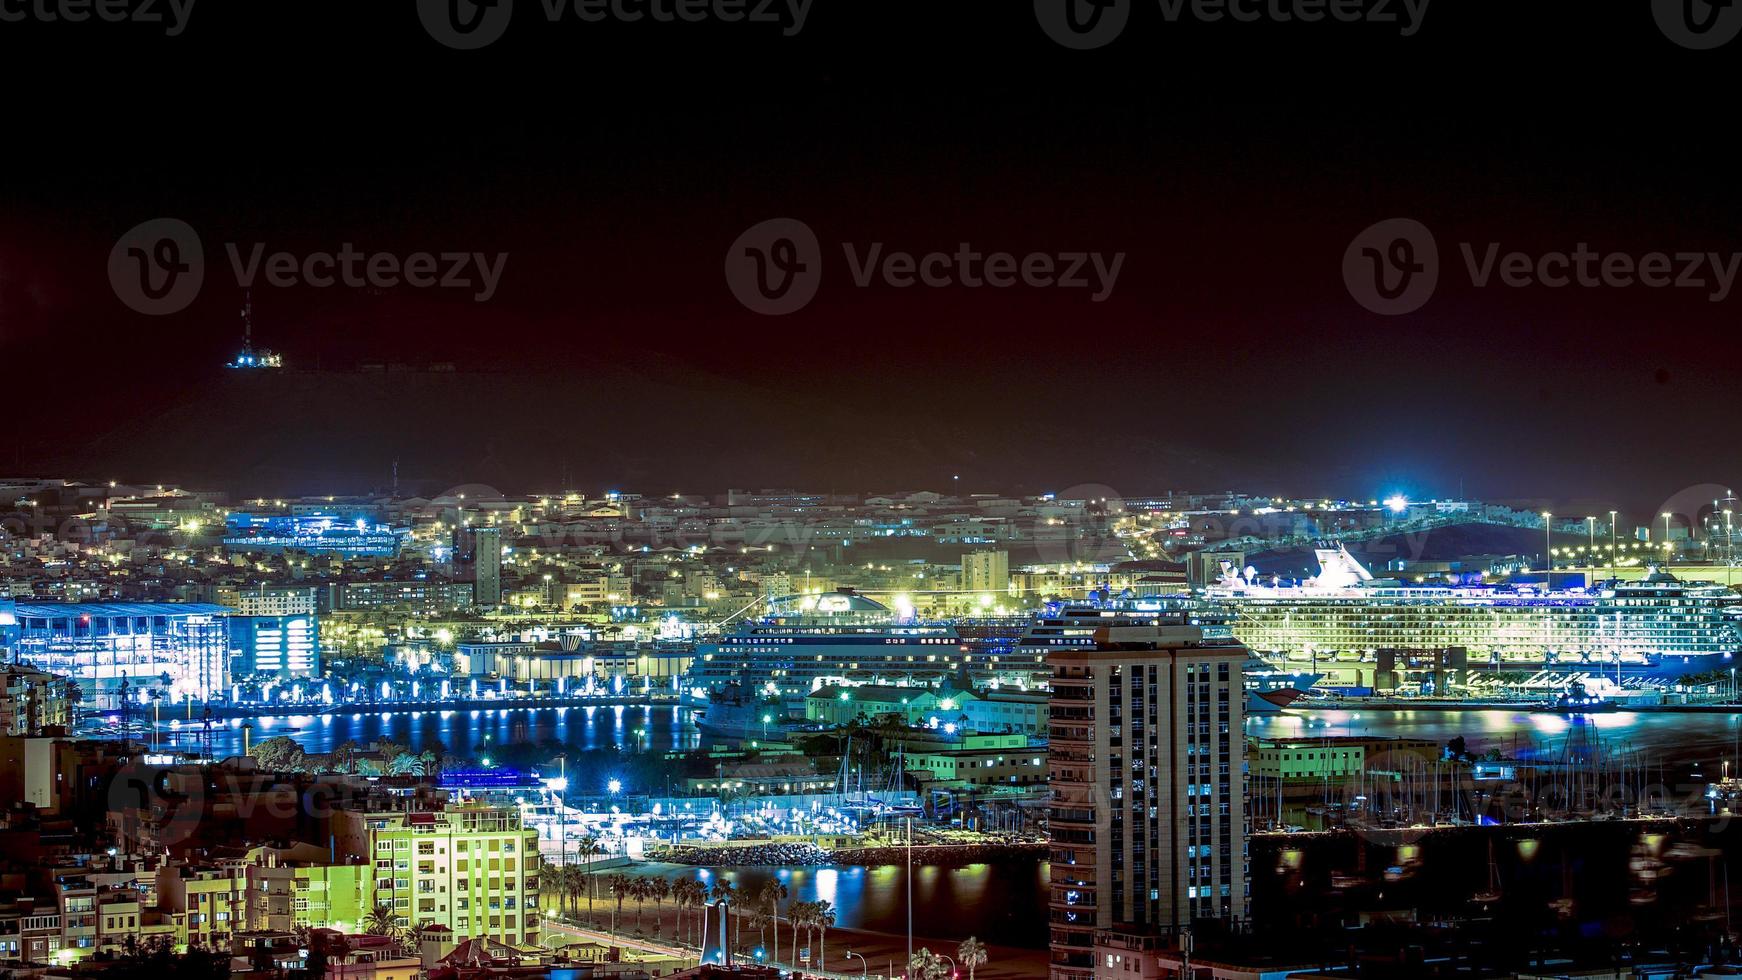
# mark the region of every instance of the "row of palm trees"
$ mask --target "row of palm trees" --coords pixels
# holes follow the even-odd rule
[[[542,901],[548,902],[554,897],[558,911],[566,911],[572,908],[577,914],[582,896],[593,897],[594,875],[588,873],[582,865],[554,864],[548,862],[540,865],[537,875]],[[605,850],[599,837],[589,835],[581,838],[574,845],[575,853],[584,861],[603,855]]]
[[[933,952],[927,948],[922,948],[914,952],[908,964],[906,973],[909,980],[949,980],[955,975],[956,965],[967,969],[969,980],[973,980],[977,967],[986,964],[989,959],[985,945],[972,936],[957,946],[956,964],[952,965],[945,956]]]
[[[773,930],[772,962],[780,962],[781,926],[783,918],[790,929],[789,962],[797,970],[801,935],[806,941],[817,940],[819,970],[825,962],[827,930],[837,922],[836,909],[827,901],[781,903],[789,897],[788,889],[776,879],[767,880],[754,894],[746,896],[730,882],[719,878],[710,885],[697,876],[671,880],[656,876],[637,876],[616,872],[602,877],[603,888],[612,899],[609,933],[616,934],[626,901],[635,903],[635,932],[642,933],[646,903],[651,900],[655,907],[655,937],[663,930],[663,903],[674,900],[678,913],[676,940],[702,949],[707,945],[706,927],[710,906],[725,910],[733,949],[743,949],[743,930],[747,926],[758,934],[760,944],[764,946]],[[538,871],[541,893],[572,900],[577,912],[581,896],[589,893],[596,877],[577,865],[561,866],[545,863]],[[582,841],[582,854],[599,853],[595,839]],[[589,896],[589,910],[595,905]]]

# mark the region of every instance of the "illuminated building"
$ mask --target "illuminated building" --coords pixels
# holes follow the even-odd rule
[[[317,590],[314,586],[301,587],[263,584],[249,587],[223,586],[212,590],[211,601],[234,609],[242,616],[274,616],[313,615],[317,610]]]
[[[319,636],[318,619],[311,615],[290,615],[286,616],[234,616],[230,620],[232,646],[237,655],[237,670],[241,672],[274,674],[287,678],[307,678],[319,675]]]
[[[333,554],[345,557],[392,557],[398,554],[403,536],[401,531],[360,519],[349,522],[325,515],[258,515],[235,511],[226,518],[228,528],[222,542],[228,551],[275,554],[287,551],[299,551],[314,554]]]
[[[233,611],[223,605],[191,603],[19,603],[10,609],[0,603],[0,645],[14,649],[14,657],[39,669],[73,678],[88,692],[111,696],[126,679],[135,695],[143,697],[147,688],[161,686],[166,675],[172,695],[205,698],[227,687],[231,646],[229,620]]]
[[[66,726],[70,718],[65,679],[21,664],[0,664],[0,735],[39,735],[45,727]]]
[[[502,554],[501,529],[493,527],[481,527],[473,530],[474,547],[473,562],[475,585],[475,600],[479,605],[490,606],[499,604],[501,600],[501,564]]]
[[[1009,556],[1007,551],[978,551],[963,554],[962,559],[961,585],[963,590],[969,592],[1003,592],[1009,587]]]
[[[472,607],[474,603],[474,585],[470,582],[455,582],[440,580],[411,579],[403,581],[353,581],[327,585],[327,603],[331,609],[350,611],[402,608],[412,611],[433,614],[445,614]]]
[[[537,830],[524,826],[518,810],[480,805],[458,805],[437,811],[375,812],[341,811],[334,819],[337,847],[342,852],[364,855],[373,871],[365,905],[389,904],[403,926],[445,925],[461,938],[483,937],[514,945],[536,945],[539,935],[537,873],[540,862]]]
[[[1175,935],[1198,919],[1245,917],[1248,879],[1245,827],[1245,769],[1243,667],[1249,651],[1231,640],[1209,636],[1180,616],[1175,624],[1103,627],[1092,646],[1065,647],[1050,653],[1052,696],[1048,758],[1050,861],[1051,977],[1055,980],[1095,980],[1095,933],[1116,926],[1162,935]]]

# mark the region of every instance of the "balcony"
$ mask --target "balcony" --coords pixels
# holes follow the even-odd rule
[[[1096,813],[1090,809],[1062,808],[1049,808],[1048,817],[1050,824],[1078,825],[1088,827],[1093,827],[1096,821]]]

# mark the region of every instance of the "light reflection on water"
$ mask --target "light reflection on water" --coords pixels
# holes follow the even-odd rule
[[[1572,717],[1552,713],[1497,709],[1450,711],[1364,708],[1357,710],[1291,711],[1247,718],[1246,734],[1270,738],[1307,738],[1344,735],[1395,736],[1428,739],[1443,743],[1461,735],[1470,751],[1479,753],[1498,748],[1503,754],[1526,754],[1537,748],[1557,752],[1568,739],[1599,739],[1636,749],[1650,758],[1669,763],[1714,762],[1737,755],[1742,716],[1733,712],[1638,712],[1620,711]]]
[[[1046,946],[1046,862],[974,864],[957,868],[922,865],[914,868],[914,933],[921,938],[957,941],[971,935],[996,945],[1038,948]],[[787,887],[790,901],[828,900],[837,912],[836,926],[904,936],[907,928],[906,879],[902,865],[872,867],[776,867],[694,868],[659,866],[657,871],[667,878],[700,877],[708,886],[721,879],[731,882],[738,894],[754,896],[766,881],[777,880]],[[845,949],[846,941],[830,940],[830,950]],[[782,949],[786,947],[788,933],[782,932]]]
[[[1461,734],[1471,751],[1528,754],[1534,747],[1557,749],[1569,736],[1596,737],[1632,747],[1664,763],[1709,762],[1738,755],[1739,714],[1724,712],[1608,712],[1573,718],[1552,713],[1497,709],[1443,711],[1362,707],[1348,710],[1293,711],[1248,717],[1245,730],[1249,735],[1277,738],[1347,735],[1402,736],[1445,742]],[[584,748],[629,747],[636,729],[646,729],[644,748],[693,747],[705,740],[690,720],[690,709],[617,705],[536,709],[425,710],[254,718],[254,740],[288,734],[312,753],[325,752],[346,739],[362,743],[385,737],[418,750],[438,740],[453,753],[476,755],[487,745],[523,740],[575,740]],[[222,755],[241,752],[242,719],[225,719],[212,725],[213,750]],[[163,737],[192,749],[199,746],[202,724],[178,720],[172,728],[166,718]]]
[[[363,744],[385,738],[418,751],[439,741],[449,752],[465,756],[483,753],[486,745],[499,745],[522,740],[576,742],[584,749],[632,746],[637,728],[647,731],[641,748],[694,747],[701,737],[688,718],[688,710],[673,706],[645,707],[621,705],[524,709],[421,710],[310,715],[266,716],[253,719],[253,742],[282,735],[295,739],[308,753],[326,753],[347,740]],[[241,754],[244,718],[216,720],[211,727],[211,749],[218,756]],[[161,745],[198,749],[203,743],[205,726],[199,721],[180,721],[172,726],[167,718],[162,726]]]

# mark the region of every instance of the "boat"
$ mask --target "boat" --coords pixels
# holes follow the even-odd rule
[[[1017,643],[1018,657],[1041,657],[1060,648],[1093,645],[1096,630],[1110,626],[1154,626],[1166,621],[1193,625],[1201,629],[1206,640],[1232,643],[1235,635],[1227,616],[1185,594],[1143,597],[1104,597],[1081,602],[1048,604]],[[1246,694],[1245,705],[1247,714],[1275,714],[1307,695],[1323,678],[1323,674],[1284,668],[1253,655],[1244,664],[1242,672]]]
[[[1382,651],[1395,651],[1395,670],[1426,672],[1449,667],[1507,671],[1576,670],[1608,676],[1672,679],[1729,667],[1742,647],[1742,595],[1718,582],[1683,581],[1657,568],[1638,581],[1608,580],[1585,586],[1554,588],[1539,585],[1425,584],[1376,577],[1340,545],[1317,550],[1320,573],[1294,583],[1262,580],[1249,569],[1238,571],[1225,562],[1221,579],[1202,593],[1205,604],[1222,610],[1233,626],[1233,635],[1252,650],[1287,669],[1327,674],[1327,687],[1365,689],[1376,685]],[[1454,661],[1411,667],[1409,653],[1463,651]]]
[[[1549,709],[1557,713],[1568,715],[1579,715],[1617,711],[1617,704],[1611,699],[1590,695],[1582,682],[1574,681],[1567,690],[1550,702]]]
[[[859,686],[867,684],[934,689],[947,681],[966,687],[1033,689],[1044,687],[1048,675],[1044,663],[1008,655],[1009,647],[968,642],[952,623],[905,621],[892,610],[849,587],[830,593],[781,597],[769,601],[769,616],[747,620],[715,641],[698,644],[696,657],[682,678],[685,696],[693,703],[707,704],[731,687],[741,688],[756,697],[779,701],[787,713],[803,713],[805,696],[826,685]]]
[[[1471,902],[1478,905],[1487,906],[1497,903],[1503,898],[1502,883],[1495,855],[1494,841],[1491,836],[1488,842],[1488,856],[1487,860],[1488,880],[1486,888],[1472,895]]]
[[[779,699],[753,698],[737,685],[728,685],[707,702],[705,707],[694,712],[693,721],[702,734],[720,738],[753,739],[783,741],[792,733],[805,728],[803,720],[789,718]]]

